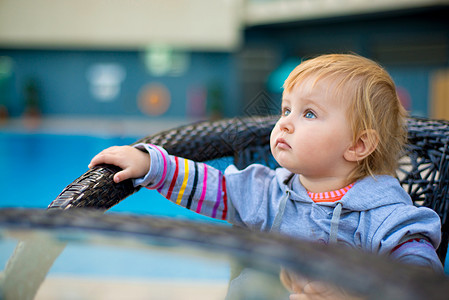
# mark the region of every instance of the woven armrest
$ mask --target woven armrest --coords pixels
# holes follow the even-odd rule
[[[242,166],[251,159],[240,157],[244,149],[261,149],[269,144],[270,132],[276,121],[276,117],[235,118],[211,122],[201,122],[166,131],[140,139],[133,144],[142,143],[156,144],[163,147],[171,154],[198,161],[206,161],[228,156],[234,156],[237,164],[240,159]],[[89,170],[66,187],[50,205],[48,209],[65,209],[73,207],[86,207],[102,209],[108,209],[135,192],[140,188],[133,188],[131,179],[117,184],[113,182],[113,175],[120,169],[110,165],[102,165]]]

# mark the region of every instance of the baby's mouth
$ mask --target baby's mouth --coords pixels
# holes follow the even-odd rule
[[[290,145],[286,142],[286,140],[282,138],[278,138],[276,141],[276,147],[283,149],[291,149]]]

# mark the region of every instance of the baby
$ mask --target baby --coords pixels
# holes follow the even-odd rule
[[[169,155],[163,148],[155,145],[139,144],[134,147],[124,146],[106,149],[93,158],[89,167],[104,163],[116,165],[124,169],[115,174],[114,181],[119,182],[132,177],[134,184],[157,190],[169,200],[204,215],[225,220],[235,225],[262,231],[275,231],[297,238],[327,243],[338,243],[388,256],[401,262],[430,267],[436,270],[443,270],[435,250],[440,242],[440,219],[432,209],[414,207],[408,194],[403,190],[395,176],[398,160],[406,140],[405,111],[398,99],[393,81],[385,70],[371,60],[356,55],[338,54],[320,56],[303,62],[294,69],[285,81],[282,102],[282,113],[271,134],[271,152],[281,167],[275,170],[256,164],[241,170],[232,165],[223,173],[205,164]]]

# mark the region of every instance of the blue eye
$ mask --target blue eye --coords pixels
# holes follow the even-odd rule
[[[285,107],[282,111],[282,116],[286,117],[287,116],[292,112],[288,109],[286,108]]]
[[[307,111],[304,115],[305,118],[312,119],[316,118],[316,115],[311,111]]]

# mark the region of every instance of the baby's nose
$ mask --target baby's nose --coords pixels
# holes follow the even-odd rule
[[[289,118],[282,118],[284,119],[280,120],[278,124],[281,131],[284,131],[289,133],[293,132],[294,128],[293,124],[288,120],[287,119]]]

